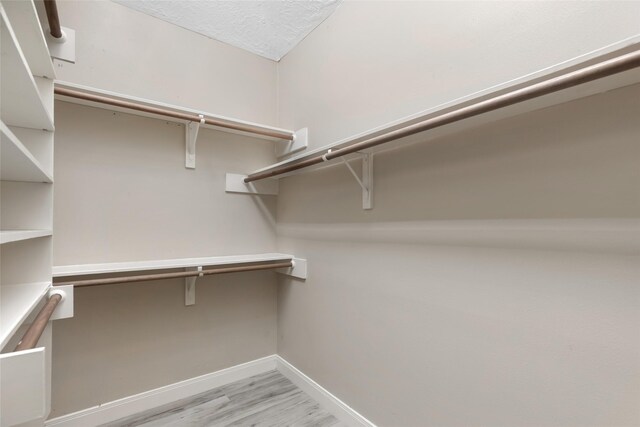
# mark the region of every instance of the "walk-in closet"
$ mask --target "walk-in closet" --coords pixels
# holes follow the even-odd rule
[[[584,427],[640,427],[640,1],[104,0],[0,0],[0,245],[0,427],[189,426]]]

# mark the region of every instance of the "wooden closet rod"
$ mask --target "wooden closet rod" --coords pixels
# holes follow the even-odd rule
[[[91,94],[76,90],[56,86],[53,92],[57,95],[66,96],[88,101],[95,102],[148,113],[165,116],[188,121],[197,122],[201,122],[201,117],[195,114],[190,114],[149,106],[144,104],[131,101],[126,101],[99,95]],[[276,130],[266,129],[260,129],[253,126],[240,123],[235,123],[204,116],[204,124],[249,133],[270,137],[292,141],[295,133]]]
[[[297,161],[250,174],[243,181],[247,183],[276,176],[318,164],[350,154],[369,149],[382,144],[469,118],[506,107],[605,77],[632,69],[640,66],[640,50],[589,66],[519,89],[446,112],[418,123],[340,148]]]
[[[241,272],[254,271],[293,267],[293,262],[290,260],[273,263],[243,266],[219,268],[206,270],[168,273],[161,273],[120,277],[84,280],[59,283],[54,283],[54,286],[63,285],[72,285],[76,287],[105,285],[149,281],[163,279],[182,278],[218,274]]]
[[[62,32],[58,14],[57,5],[55,0],[43,0],[44,5],[49,25],[49,29],[51,36],[58,39],[62,37]]]
[[[53,294],[48,300],[44,307],[40,311],[31,325],[23,336],[21,340],[15,348],[14,351],[21,351],[35,348],[55,309],[62,299],[62,295],[58,294]]]

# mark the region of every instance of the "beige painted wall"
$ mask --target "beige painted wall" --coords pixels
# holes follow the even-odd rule
[[[223,173],[250,170],[274,161],[269,144],[207,130],[200,131],[196,171],[184,169],[183,129],[175,124],[62,103],[56,105],[54,264],[230,254],[282,250],[310,259],[307,283],[283,281],[276,295],[276,278],[268,272],[199,280],[196,307],[184,307],[181,280],[77,290],[75,318],[54,323],[53,417],[277,352],[379,425],[625,426],[640,423],[635,405],[640,387],[638,259],[617,243],[583,245],[584,230],[565,231],[580,219],[639,218],[637,169],[640,89],[634,88],[504,121],[376,157],[375,210],[362,212],[359,189],[343,168],[322,171],[283,180],[281,197],[260,199],[223,193]],[[59,79],[294,129],[308,125],[315,147],[598,48],[637,33],[638,3],[491,2],[347,2],[278,65],[108,2],[59,2],[63,23],[78,30],[78,64],[58,64]],[[518,230],[536,229],[545,220],[561,220],[540,237],[529,232],[525,245]],[[460,221],[483,235],[465,241]],[[500,228],[515,221],[516,237]]]
[[[467,1],[344,1],[333,14],[281,60],[278,67],[279,81],[278,93],[280,125],[294,129],[309,126],[311,148],[316,148],[455,99],[557,64],[640,33],[640,3],[619,1],[595,2],[569,1],[513,1],[501,2]]]
[[[184,130],[176,124],[60,102],[56,106],[56,189],[54,201],[54,265],[274,252],[275,247],[274,216],[276,199],[267,196],[263,200],[224,193],[224,172],[252,164],[254,168],[273,160],[273,148],[264,142],[208,130],[199,132],[196,170],[184,169]],[[71,412],[276,353],[276,280],[272,272],[253,274],[237,274],[198,279],[195,306],[184,307],[184,281],[177,280],[140,284],[78,289],[75,294],[75,317],[54,323],[52,417]]]
[[[278,204],[278,241],[280,249],[309,259],[309,279],[303,284],[282,279],[278,297],[278,353],[376,424],[390,426],[634,426],[640,424],[640,304],[638,244],[625,244],[639,239],[640,198],[639,143],[640,85],[467,130],[375,157],[374,210],[362,211],[360,189],[344,167],[332,168],[283,179]],[[314,148],[484,88],[546,67],[639,33],[639,3],[497,2],[347,2],[279,63],[279,111],[282,127],[310,126]]]
[[[275,219],[276,200],[272,197],[256,198],[224,193],[224,174],[259,167],[274,162],[272,143],[204,129],[198,135],[196,170],[184,168],[184,129],[182,125],[57,101],[56,118],[54,225],[54,265],[274,252],[276,248]],[[272,271],[211,277],[197,280],[196,306],[184,307],[184,281],[176,280],[75,290],[75,317],[54,323],[53,370],[53,395],[51,418],[272,354],[276,352],[276,279]],[[62,22],[78,32],[77,64],[58,68],[59,79],[266,123],[275,123],[275,63],[105,1],[101,2],[59,2]]]

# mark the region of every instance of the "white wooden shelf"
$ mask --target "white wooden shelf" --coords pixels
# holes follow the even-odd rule
[[[231,265],[247,263],[254,263],[295,259],[293,255],[277,253],[265,253],[263,254],[257,254],[211,257],[191,258],[156,260],[128,262],[55,266],[53,268],[53,277],[65,277],[85,275],[157,270],[180,268]]]
[[[0,178],[2,182],[1,206],[4,230],[0,230],[0,241],[2,245],[0,293],[0,349],[5,350],[0,356],[2,376],[0,383],[0,395],[13,397],[2,401],[0,425],[43,425],[50,409],[51,353],[49,333],[38,344],[39,348],[15,352],[11,352],[53,284],[51,278],[53,163],[53,89],[55,73],[34,0],[0,0]],[[73,287],[65,289],[69,296],[57,308],[52,319],[72,317]]]
[[[24,240],[32,239],[50,236],[52,235],[52,230],[0,230],[0,244],[2,244]]]
[[[6,181],[14,181],[37,182],[52,183],[53,179],[50,175],[46,173],[40,163],[4,123],[0,120],[0,137],[1,141],[0,152],[0,179]]]
[[[1,20],[0,24],[1,28],[0,36],[1,48],[0,73],[2,75],[0,91],[2,95],[0,105],[1,119],[7,125],[38,129],[54,130],[52,114],[43,101],[43,97],[52,98],[51,94],[47,95],[46,84],[41,81],[38,85],[33,76],[10,23],[4,9],[0,9]],[[53,86],[52,80],[48,85]]]
[[[51,282],[42,282],[38,283],[30,283],[0,286],[0,348],[4,347],[5,345],[31,312],[48,292],[51,286]]]
[[[46,41],[45,36],[41,27],[35,6],[32,1],[16,1],[12,0],[6,1],[2,0],[2,5],[11,23],[12,28],[18,40],[20,40],[20,46],[32,75],[51,79],[55,79],[55,72]]]

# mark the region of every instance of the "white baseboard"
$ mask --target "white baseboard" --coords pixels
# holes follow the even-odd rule
[[[45,427],[89,427],[109,422],[182,399],[246,378],[277,369],[277,362],[275,354],[266,357],[193,378],[93,407],[45,421]]]
[[[356,427],[374,427],[376,426],[361,415],[278,355],[272,355],[212,373],[186,380],[145,392],[48,420],[45,424],[46,427],[88,427],[106,423],[201,393],[233,382],[276,369],[345,424]]]
[[[276,354],[277,368],[278,371],[315,400],[323,407],[344,423],[350,426],[357,427],[376,427],[375,425],[349,406],[313,380],[281,357]]]

